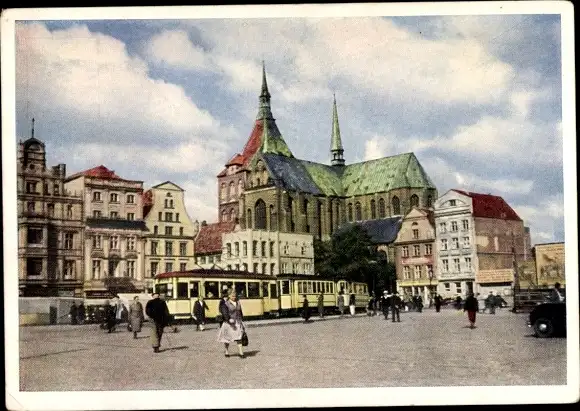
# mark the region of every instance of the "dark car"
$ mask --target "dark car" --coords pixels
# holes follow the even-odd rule
[[[533,308],[529,315],[528,326],[533,328],[536,336],[542,338],[546,338],[557,335],[566,335],[566,304],[559,302],[547,302],[539,304]]]

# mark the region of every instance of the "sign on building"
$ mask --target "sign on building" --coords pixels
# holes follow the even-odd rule
[[[565,256],[564,243],[559,243],[555,244],[542,244],[535,246],[536,266],[539,286],[551,286],[556,282],[565,283]]]
[[[513,273],[513,269],[497,269],[493,270],[479,270],[476,275],[476,282],[481,284],[490,283],[512,283],[514,278]]]

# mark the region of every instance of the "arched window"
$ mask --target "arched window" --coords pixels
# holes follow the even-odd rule
[[[427,200],[427,207],[432,207],[433,199],[432,201],[432,196],[430,195],[428,195]]]
[[[261,184],[260,178],[257,178],[256,181],[256,187],[259,187]]]
[[[355,214],[357,222],[362,220],[362,213],[361,206],[360,202],[356,202],[355,205]]]
[[[236,210],[232,209],[230,211],[230,216],[229,220],[231,221],[235,221],[236,217],[235,215],[235,211]]]
[[[292,198],[289,194],[288,196],[288,208],[290,224],[290,232],[294,232],[295,231],[294,212],[294,203]]]
[[[329,226],[330,234],[332,234],[334,230],[334,226],[333,209],[333,203],[331,199],[328,204],[328,212]]]
[[[419,197],[415,194],[413,194],[410,199],[410,204],[411,208],[420,206],[419,205]]]
[[[373,198],[370,202],[371,219],[376,219],[376,203],[374,199]]]
[[[251,229],[253,228],[252,223],[252,212],[251,208],[248,208],[247,211],[246,220],[247,218],[247,228]]]
[[[398,197],[396,196],[395,195],[392,199],[392,214],[395,215],[400,215],[400,201]]]
[[[308,200],[306,199],[303,200],[303,204],[302,206],[304,215],[305,227],[306,232],[308,233],[310,232],[310,228],[308,212]]]
[[[379,200],[379,218],[383,218],[386,216],[385,203],[384,199],[382,198],[380,199]]]
[[[241,179],[239,179],[238,182],[238,187],[237,194],[240,195],[242,194],[243,188],[243,184]]]
[[[274,231],[277,230],[277,220],[275,212],[274,205],[270,205],[269,210],[270,226],[270,230]]]
[[[224,208],[224,210],[222,210],[221,219],[222,223],[223,222],[227,221],[227,212]]]
[[[255,228],[265,230],[267,226],[266,223],[266,206],[265,202],[261,199],[258,199],[255,205]]]
[[[348,206],[348,219],[349,221],[353,221],[353,208],[352,203],[349,203]]]
[[[230,199],[236,195],[235,191],[235,187],[233,181],[229,183],[228,196]]]
[[[225,183],[223,183],[221,184],[220,197],[223,200],[227,199],[226,198],[226,187]]]
[[[321,238],[322,236],[322,209],[323,211],[322,203],[319,201],[317,201],[317,218],[318,234],[318,238]]]

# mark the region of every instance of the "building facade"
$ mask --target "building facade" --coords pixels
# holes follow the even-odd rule
[[[223,234],[222,242],[223,246],[221,264],[226,270],[241,270],[248,271],[258,274],[271,275],[275,276],[281,274],[314,274],[314,263],[313,236],[307,234],[285,233],[277,231],[251,230],[241,230],[239,225],[231,232]]]
[[[199,229],[199,223],[192,221],[186,210],[184,199],[184,189],[168,181],[152,187],[144,193],[144,219],[148,231],[144,238],[144,249],[145,287],[148,291],[153,289],[153,277],[160,272],[184,271],[194,268],[194,239]]]
[[[65,179],[65,186],[67,190],[82,197],[84,204],[85,237],[84,242],[84,291],[86,297],[96,297],[106,295],[110,292],[144,291],[145,287],[143,280],[144,274],[144,258],[143,239],[147,231],[143,216],[143,181],[125,180],[103,165],[72,175]]]
[[[82,197],[71,195],[65,188],[66,165],[62,164],[52,167],[46,168],[46,152],[44,143],[34,137],[34,127],[32,137],[19,143],[17,169],[18,235],[18,267],[20,296],[73,296],[82,294],[83,274],[83,245],[84,231],[82,215],[83,211]]]
[[[397,278],[397,289],[400,294],[415,295],[421,295],[425,301],[437,291],[436,261],[435,254],[435,229],[434,214],[432,209],[414,208],[402,219],[402,223],[395,242],[395,255]]]
[[[210,224],[203,220],[194,241],[194,263],[197,268],[208,268],[216,267],[220,269],[224,269],[222,262],[222,252],[223,248],[222,237],[224,233],[232,232],[237,224],[232,221],[227,221]]]

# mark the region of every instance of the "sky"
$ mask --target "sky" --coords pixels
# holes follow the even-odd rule
[[[262,75],[260,66],[265,62],[273,115],[285,140],[296,157],[329,164],[333,97],[335,92],[346,163],[351,163],[413,151],[441,194],[453,188],[502,196],[531,228],[532,244],[564,240],[562,101],[560,15],[522,15],[419,16],[314,18],[260,18],[156,20],[99,20],[19,21],[16,26],[16,139],[23,140],[30,136],[31,118],[35,117],[35,136],[46,143],[48,165],[67,164],[67,175],[103,164],[124,178],[144,181],[144,189],[168,180],[185,189],[186,206],[192,220],[217,222],[217,175],[232,156],[241,151],[248,138],[257,114]]]

